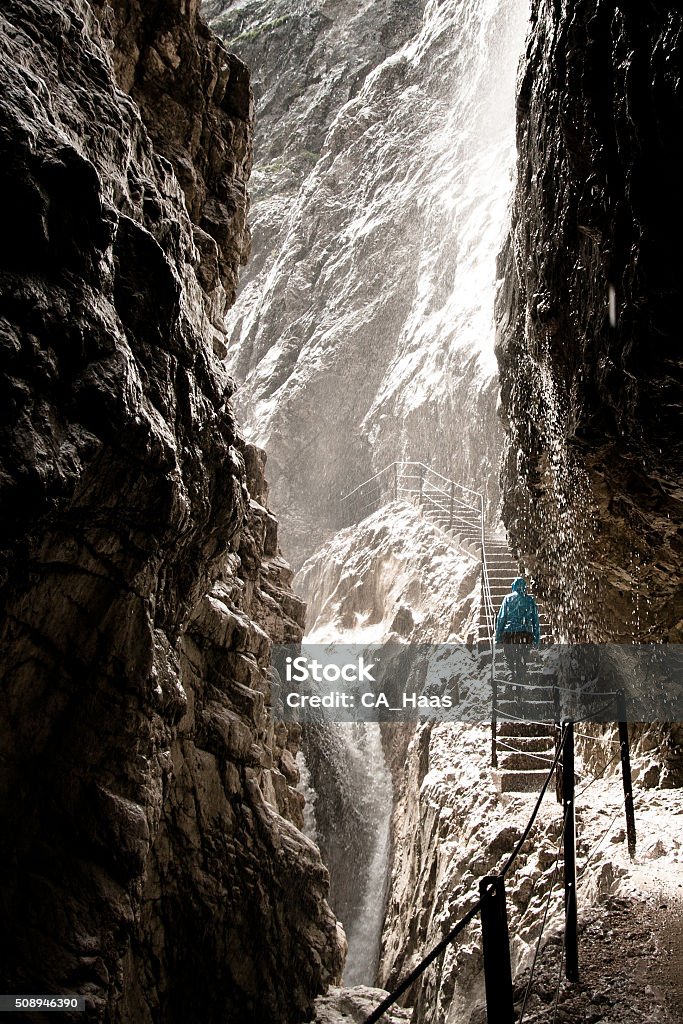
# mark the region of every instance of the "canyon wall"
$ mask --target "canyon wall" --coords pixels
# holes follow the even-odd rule
[[[238,382],[237,407],[249,438],[269,450],[274,509],[280,514],[289,553],[297,567],[340,527],[339,496],[396,458],[420,459],[448,476],[485,492],[493,515],[501,437],[494,414],[496,397],[492,310],[496,254],[502,234],[514,157],[513,114],[514,78],[527,20],[526,0],[379,0],[306,0],[302,3],[208,0],[203,7],[212,25],[253,70],[257,102],[253,188],[254,258],[243,279],[237,302],[228,317],[230,365]]]
[[[568,639],[680,641],[683,637],[681,494],[683,455],[680,429],[681,391],[680,319],[683,260],[679,240],[683,226],[681,138],[677,128],[683,114],[681,79],[681,12],[671,3],[630,4],[606,0],[570,0],[563,4],[533,0],[531,33],[520,73],[517,106],[518,169],[510,236],[500,258],[501,286],[497,300],[498,348],[502,403],[507,431],[503,467],[503,516],[512,539],[556,613],[559,629]]]
[[[313,643],[329,643],[342,636],[350,643],[381,643],[390,637],[417,643],[472,643],[477,636],[481,565],[480,560],[422,514],[419,508],[407,502],[395,501],[386,505],[357,525],[342,530],[306,563],[297,575],[297,588],[306,601],[308,613],[307,640]]]
[[[325,900],[329,879],[316,847],[302,835],[296,763],[298,731],[274,726],[270,713],[269,643],[301,637],[304,607],[290,590],[291,572],[278,551],[276,520],[268,511],[263,453],[242,440],[231,412],[223,319],[248,249],[246,181],[251,165],[252,104],[247,68],[203,28],[192,0],[146,4],[7,0],[0,16],[0,175],[7,206],[0,250],[2,378],[0,496],[3,524],[0,576],[2,687],[0,691],[0,843],[1,991],[86,994],[86,1020],[118,1022],[305,1020],[315,997],[342,969],[343,938]]]

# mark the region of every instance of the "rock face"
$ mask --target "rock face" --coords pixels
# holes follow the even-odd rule
[[[301,728],[273,723],[270,708],[269,656],[271,640],[288,644],[301,638],[305,607],[290,591],[292,572],[278,553],[275,523],[263,505],[265,490],[257,449],[246,448],[255,477],[247,475],[251,511],[217,581],[194,609],[180,645],[181,679],[189,704],[170,740],[172,776],[157,833],[146,865],[138,930],[128,959],[129,975],[119,1012],[122,1020],[153,1021],[157,999],[165,1006],[166,1020],[184,1021],[197,1014],[198,992],[202,993],[202,1020],[301,1020],[312,995],[340,974],[345,941],[325,900],[330,880],[317,847],[301,834],[303,798],[295,788],[300,776],[295,762]]]
[[[447,476],[484,491],[495,508],[500,435],[496,430],[492,309],[496,255],[510,189],[514,78],[528,11],[523,0],[509,0],[495,5],[479,0],[384,0],[380,2],[323,0],[230,3],[210,0],[204,6],[213,26],[254,70],[257,110],[253,221],[255,256],[229,319],[231,367],[240,383],[237,407],[251,439],[268,449],[273,498],[296,567],[339,528],[338,496],[397,458],[428,461]]]
[[[224,287],[230,303],[235,299],[238,266],[247,262],[250,236],[246,220],[248,205],[245,177],[251,166],[251,132],[246,129],[253,119],[253,99],[247,67],[225,49],[198,17],[199,0],[174,0],[170,3],[111,4],[103,0],[94,0],[93,6],[111,43],[109,47],[118,85],[135,100],[156,152],[170,161],[185,196],[186,205],[193,224],[193,240],[200,256],[195,273],[208,296]],[[217,314],[225,312],[219,303]]]
[[[396,501],[385,506],[356,526],[342,530],[302,567],[296,578],[296,587],[306,601],[309,621],[307,637],[311,643],[328,643],[343,635],[351,643],[381,643],[391,637],[416,643],[464,643],[475,638],[479,596],[480,561],[421,514],[418,508],[406,502]]]
[[[328,879],[316,848],[298,830],[302,802],[295,792],[297,733],[271,723],[268,666],[270,641],[299,638],[305,609],[290,589],[291,572],[278,553],[276,521],[267,510],[262,454],[240,438],[228,403],[232,387],[224,365],[222,319],[248,248],[245,184],[251,161],[251,110],[247,70],[201,27],[194,3],[146,4],[7,0],[0,36],[0,173],[8,207],[0,249],[2,377],[0,495],[2,504],[0,748],[2,991],[84,992],[90,1021],[300,1021],[341,966],[342,942],[325,899]]]
[[[680,138],[674,129],[683,114],[681,79],[681,13],[669,4],[635,5],[608,0],[570,1],[563,5],[537,0],[532,5],[532,32],[521,72],[517,107],[519,163],[511,233],[500,262],[501,286],[497,302],[498,354],[507,435],[503,472],[505,521],[515,543],[556,611],[568,639],[680,641],[683,637],[681,448],[681,390],[680,319],[683,255],[671,241],[683,230]]]
[[[328,995],[319,997],[316,1001],[316,1013],[315,1024],[363,1024],[367,1017],[387,995],[386,991],[362,986],[357,986],[352,989],[342,989],[332,988]],[[388,1010],[384,1017],[386,1024],[407,1024],[411,1019],[411,1011],[395,1006]]]

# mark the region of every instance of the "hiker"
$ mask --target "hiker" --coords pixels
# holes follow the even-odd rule
[[[507,663],[513,684],[523,683],[526,678],[526,669],[530,647],[538,648],[540,644],[540,623],[538,609],[534,597],[526,593],[526,580],[521,576],[512,581],[511,592],[503,598],[497,617],[495,639],[497,643],[503,643]]]

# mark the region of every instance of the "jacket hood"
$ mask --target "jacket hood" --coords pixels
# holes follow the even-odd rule
[[[512,584],[511,587],[512,590],[522,595],[526,593],[526,582],[524,578],[520,576],[515,579]]]

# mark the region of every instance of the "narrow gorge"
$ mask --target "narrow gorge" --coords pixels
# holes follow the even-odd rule
[[[567,820],[551,782],[527,836],[541,776],[568,757],[551,718],[505,712],[512,679],[492,634],[500,585],[523,573],[542,607],[543,643],[529,663],[540,693],[567,644],[598,644],[628,678],[640,651],[658,648],[675,676],[683,627],[680,297],[682,13],[663,0],[245,0],[6,0],[0,12],[0,174],[6,199],[0,254],[1,439],[0,648],[0,1002],[11,1020],[44,1021],[40,998],[79,997],[61,1019],[106,1024],[362,1024],[474,906],[482,879],[505,874],[511,1005],[520,1024],[672,1024],[683,1019],[683,726],[666,719],[629,723],[637,847],[627,829],[616,709],[577,726],[575,772],[579,982],[567,977]],[[278,651],[330,657],[335,648],[404,670],[432,709],[444,699],[452,714],[292,714]],[[494,1024],[490,971],[505,989],[504,957],[485,963],[481,919],[474,915],[380,1018],[387,1024]]]

